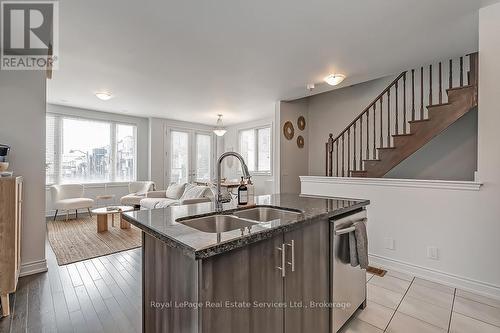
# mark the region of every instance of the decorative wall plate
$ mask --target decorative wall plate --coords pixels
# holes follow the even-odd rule
[[[306,121],[304,117],[302,116],[300,116],[297,121],[297,125],[299,129],[303,131],[305,129],[306,125]]]
[[[293,125],[290,121],[286,121],[283,127],[283,132],[286,139],[291,140],[294,136],[294,129]]]
[[[297,138],[297,145],[299,148],[303,148],[304,146],[304,139],[300,134]]]

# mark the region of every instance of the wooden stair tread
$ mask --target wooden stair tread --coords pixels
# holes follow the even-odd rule
[[[407,122],[412,123],[426,122],[431,120],[429,118],[428,117],[427,119],[413,120]]]
[[[429,105],[428,104],[427,109],[432,108],[444,106],[449,105],[451,105],[451,103],[447,102],[445,103],[441,103]]]
[[[396,147],[382,147],[380,148],[376,148],[380,150],[391,149],[396,149]]]
[[[392,134],[392,137],[400,137],[411,136],[415,134],[413,133],[407,133],[405,134]]]
[[[361,161],[366,162],[370,162],[374,161],[377,162],[382,160],[380,159],[364,159]]]
[[[461,87],[457,87],[451,88],[446,89],[447,92],[452,91],[454,91],[464,89],[471,88],[475,86],[469,85],[465,85]]]

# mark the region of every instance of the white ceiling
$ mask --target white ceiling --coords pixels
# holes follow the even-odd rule
[[[461,55],[478,49],[477,9],[492,1],[476,0],[197,0],[60,0],[60,67],[48,84],[48,102],[98,110],[145,116],[154,116],[215,125],[217,113],[224,113],[226,125],[272,116],[276,100],[305,96],[306,83],[319,82],[329,73],[343,73],[348,77],[342,85],[349,85],[390,74],[438,59]],[[116,96],[106,103],[97,99],[93,93],[101,90],[110,91]]]

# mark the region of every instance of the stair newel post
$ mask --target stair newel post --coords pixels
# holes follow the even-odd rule
[[[415,89],[414,74],[415,70],[413,69],[411,70],[412,76],[412,120],[415,120]]]
[[[329,176],[333,176],[333,152],[334,148],[333,143],[333,134],[331,133],[329,134],[328,143],[328,156],[329,172]]]
[[[339,159],[338,154],[339,156],[339,139],[336,139],[336,160],[335,158],[336,162],[336,175],[338,178],[339,174]]]
[[[429,65],[429,98],[429,105],[433,105],[433,94],[432,89],[433,91],[432,82],[432,76],[433,78],[432,71],[432,65]]]
[[[390,97],[390,87],[389,90],[387,92],[387,146],[390,147],[391,145],[391,137],[390,139],[391,133],[391,127],[390,125],[391,121],[390,102],[391,104]]]
[[[372,153],[373,159],[376,159],[376,101],[373,105],[373,140]]]
[[[347,152],[348,150],[347,157],[347,175],[349,178],[350,174],[350,162],[351,164],[350,155],[351,144],[350,137],[351,137],[350,132],[350,127],[348,128],[347,143]]]
[[[451,58],[449,61],[449,89],[451,89],[453,85],[453,61]]]
[[[354,122],[353,127],[353,162],[353,170],[356,171],[357,169],[356,149],[356,122]]]
[[[363,170],[362,159],[363,161],[363,148],[362,150],[363,142],[363,119],[362,114],[359,119],[360,121],[360,138],[359,157],[359,169],[362,170]]]
[[[406,71],[405,74],[403,76],[403,133],[406,134],[406,125],[407,127],[406,120],[406,81]]]
[[[328,171],[329,171],[328,159],[329,151],[329,145],[327,141],[325,144],[325,176],[330,176]]]
[[[463,57],[460,57],[460,87],[463,87]]]
[[[439,76],[438,74],[439,80],[439,104],[442,104],[442,64],[443,63],[439,62]]]
[[[380,147],[381,147],[385,146],[383,144],[383,96],[381,96],[380,99],[380,134]]]
[[[420,106],[420,120],[424,119],[424,113],[423,98],[424,94],[423,85],[423,80],[424,76],[423,71],[424,73],[424,69],[422,66],[420,72],[421,75],[420,80],[421,90],[420,97],[421,101]]]
[[[370,159],[369,148],[370,147],[369,140],[369,118],[370,108],[368,108],[366,114],[366,159]]]
[[[398,82],[396,82],[395,87],[395,133],[393,134],[399,134],[399,130],[398,125],[399,122],[398,117],[398,112],[399,114],[398,107],[399,102],[398,93]]]
[[[342,133],[342,177],[345,177],[345,150],[344,137],[344,133]]]

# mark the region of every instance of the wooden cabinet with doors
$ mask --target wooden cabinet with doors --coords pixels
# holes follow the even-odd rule
[[[286,253],[286,270],[284,280],[284,298],[288,305],[284,313],[285,333],[316,332],[329,332],[330,321],[329,317],[330,309],[328,305],[330,288],[329,257],[330,246],[329,237],[329,224],[326,220],[313,223],[292,231],[284,233],[284,241]]]
[[[16,290],[20,269],[21,235],[23,191],[22,192],[23,181],[23,177],[6,177],[0,179],[0,295],[2,307],[2,315],[6,316],[10,314],[9,301],[9,294]]]
[[[262,333],[307,332],[330,333],[330,309],[320,305],[328,302],[330,295],[330,265],[329,221],[324,219],[302,225],[293,230],[279,233],[267,239],[224,253],[198,260],[193,259],[183,254],[181,250],[169,246],[152,236],[145,234],[143,246],[144,264],[144,311],[143,316],[144,332],[207,333]],[[161,309],[155,303],[169,301],[168,308]],[[311,302],[319,306],[311,308]]]

